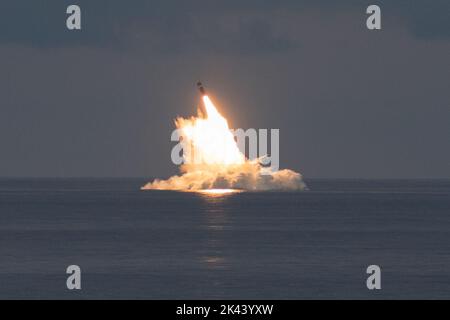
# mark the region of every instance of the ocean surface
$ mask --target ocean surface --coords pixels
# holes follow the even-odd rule
[[[450,299],[450,180],[307,180],[310,192],[245,192],[220,195],[188,192],[139,191],[147,179],[0,179],[0,299],[7,299],[221,299],[433,299]],[[81,269],[81,290],[69,291],[66,287],[66,267],[77,264]],[[366,286],[366,268],[370,265],[380,265],[382,290],[368,290]]]

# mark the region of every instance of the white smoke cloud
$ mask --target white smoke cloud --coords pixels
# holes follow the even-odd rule
[[[306,189],[306,184],[304,183],[300,174],[288,169],[281,170],[273,172],[267,172],[265,168],[260,165],[257,160],[252,161],[248,161],[244,164],[224,166],[220,165],[181,165],[182,175],[173,176],[166,180],[161,180],[157,179],[149,183],[142,187],[143,190],[194,190],[217,189],[239,189],[251,191],[267,191],[271,190],[290,191],[298,191]]]

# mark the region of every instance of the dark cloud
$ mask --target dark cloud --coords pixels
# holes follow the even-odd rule
[[[138,48],[144,50],[167,52],[185,52],[189,50],[214,50],[218,52],[229,52],[276,51],[293,49],[300,45],[297,40],[282,33],[275,33],[274,26],[284,17],[276,14],[282,11],[293,13],[313,9],[325,12],[336,12],[355,10],[362,13],[369,3],[365,1],[350,0],[344,1],[316,0],[257,1],[253,0],[203,1],[199,0],[183,1],[155,1],[135,0],[129,3],[121,0],[80,0],[76,1],[60,0],[43,0],[39,1],[9,0],[0,2],[0,42],[40,47],[79,46],[94,46],[124,49]],[[420,37],[431,38],[445,38],[450,36],[450,0],[407,0],[385,1],[376,1],[382,7],[384,15],[405,24],[412,33]],[[76,3],[81,6],[83,17],[83,32],[69,32],[65,27],[65,10],[68,5]],[[237,28],[226,28],[227,18],[232,18]]]
[[[415,35],[426,38],[446,38],[450,37],[450,1],[444,0],[427,1],[425,2],[416,0],[411,2],[411,12],[406,16],[407,22],[410,28]]]
[[[18,44],[37,47],[90,46],[106,47],[118,49],[135,49],[159,52],[180,52],[204,50],[249,52],[256,50],[274,51],[287,49],[294,45],[288,38],[274,34],[269,20],[241,16],[235,22],[237,27],[229,29],[220,25],[220,17],[228,11],[219,11],[220,7],[212,7],[201,1],[144,1],[136,0],[129,4],[122,1],[75,1],[82,9],[82,31],[68,31],[65,27],[66,7],[75,2],[54,0],[32,1],[17,0],[0,3],[0,42]],[[238,7],[226,8],[226,10],[237,11]]]

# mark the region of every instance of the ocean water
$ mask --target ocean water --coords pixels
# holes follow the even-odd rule
[[[328,299],[437,299],[450,298],[450,180],[306,180],[311,190],[306,192],[277,192],[257,193],[247,192],[219,195],[183,192],[139,191],[146,179],[0,179],[0,299],[106,299]],[[66,268],[74,263],[82,269],[81,291],[69,291],[66,287]],[[368,290],[366,286],[366,267],[373,264],[381,266],[381,290]]]

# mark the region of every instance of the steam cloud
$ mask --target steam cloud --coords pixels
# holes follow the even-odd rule
[[[281,190],[290,190],[294,191],[304,190],[306,186],[300,174],[288,169],[262,174],[265,169],[256,160],[243,163],[245,164],[223,166],[219,165],[181,165],[182,176],[173,176],[166,180],[156,180],[145,185],[142,189],[147,190],[151,189],[158,190],[193,190],[216,189],[238,189],[256,191]]]

